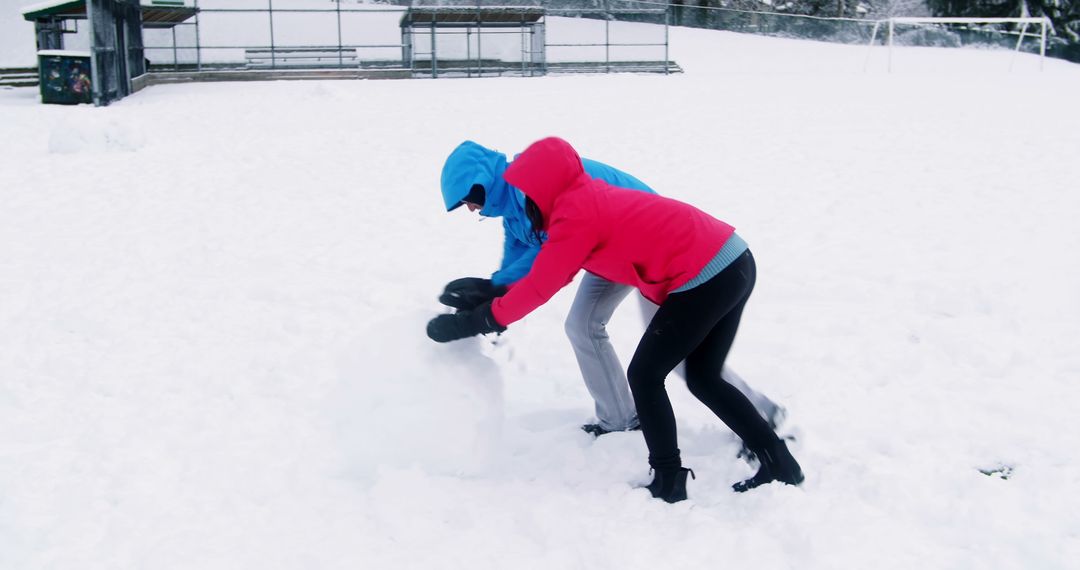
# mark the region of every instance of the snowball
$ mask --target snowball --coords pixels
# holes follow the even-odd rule
[[[426,323],[435,314],[419,312],[390,320],[373,323],[356,335],[359,340],[354,352],[338,357],[340,383],[335,404],[336,423],[351,472],[370,477],[380,466],[415,467],[432,474],[453,475],[471,475],[481,473],[489,467],[499,443],[504,412],[501,378],[496,364],[481,352],[483,339],[473,338],[442,344],[431,341],[425,334]]]

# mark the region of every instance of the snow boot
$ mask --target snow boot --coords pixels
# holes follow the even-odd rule
[[[751,478],[733,485],[734,492],[743,492],[774,481],[778,481],[792,485],[798,485],[803,482],[804,476],[798,463],[788,450],[785,440],[777,439],[765,448],[754,450],[760,464],[758,472]]]
[[[580,427],[585,432],[597,437],[616,431],[640,431],[640,425],[629,428],[626,430],[609,430],[603,427],[599,424],[585,424]]]
[[[687,474],[696,479],[692,470],[682,467],[673,469],[654,470],[654,480],[645,487],[649,490],[652,496],[663,500],[669,503],[675,503],[687,499]]]
[[[780,425],[786,421],[787,413],[786,409],[781,406],[775,406],[769,416],[765,418],[768,423],[770,428],[776,433],[779,429]],[[745,441],[742,441],[737,457],[751,463],[757,460],[757,457],[753,450],[747,445]],[[784,439],[795,440],[794,436],[789,435]]]

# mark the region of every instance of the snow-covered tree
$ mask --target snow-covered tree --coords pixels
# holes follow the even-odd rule
[[[926,0],[934,16],[985,17],[1034,17],[1047,16],[1053,24],[1056,33],[1073,41],[1080,41],[1080,0]]]

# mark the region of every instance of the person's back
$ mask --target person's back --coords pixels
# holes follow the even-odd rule
[[[657,192],[644,182],[632,175],[616,168],[601,162],[587,158],[581,156],[581,161],[585,172],[593,178],[601,180],[613,186],[633,190],[646,192],[652,194]]]
[[[533,265],[533,270],[506,295],[496,300],[493,308],[501,325],[512,323],[543,303],[569,282],[581,267],[609,280],[636,287],[653,302],[661,303],[667,294],[696,276],[735,231],[731,226],[690,205],[667,198],[613,187],[586,174],[576,152],[564,140],[548,139],[529,148],[534,151],[515,160],[503,175],[507,182],[523,191],[536,205],[543,217],[548,240]]]
[[[667,293],[691,279],[718,251],[733,231],[732,227],[692,206],[669,198],[637,192],[611,186],[598,179],[588,184],[583,199],[592,203],[594,218],[598,224],[599,250],[585,262],[585,269],[614,281],[635,286],[649,299],[657,303],[661,302]]]

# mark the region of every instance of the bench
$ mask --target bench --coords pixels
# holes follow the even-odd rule
[[[247,68],[296,67],[301,68],[354,66],[358,65],[356,49],[350,48],[334,48],[298,47],[294,48],[256,49],[244,50]]]
[[[14,68],[10,69],[0,69],[0,87],[20,87],[37,86],[39,81],[39,74],[37,68]]]

